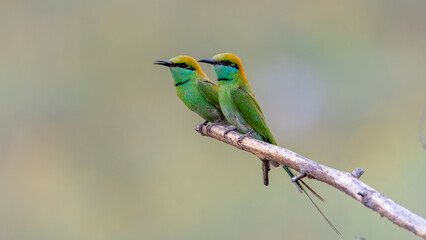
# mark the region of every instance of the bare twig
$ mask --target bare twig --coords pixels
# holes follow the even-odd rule
[[[361,168],[357,168],[355,169],[351,172],[352,176],[353,176],[359,179],[364,172],[365,171]]]
[[[223,126],[216,126],[212,127],[209,133],[205,126],[197,126],[196,130],[204,135],[211,137],[234,146],[235,147],[251,153],[262,159],[271,160],[290,167],[300,172],[303,168],[303,174],[328,184],[336,188],[359,201],[367,207],[387,218],[393,223],[410,231],[417,235],[426,239],[426,220],[420,216],[410,211],[404,207],[396,203],[358,179],[362,175],[363,169],[355,170],[351,173],[338,170],[322,165],[289,150],[257,140],[246,136],[241,142],[241,144],[237,143],[238,139],[242,135],[234,131],[229,133],[224,137],[224,133],[227,128]]]

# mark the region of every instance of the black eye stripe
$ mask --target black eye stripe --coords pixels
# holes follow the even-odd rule
[[[192,71],[196,69],[191,66],[185,63],[174,63],[173,62],[172,67],[177,67],[186,69],[191,70],[192,70]]]
[[[229,60],[222,60],[224,61],[219,61],[218,64],[226,66],[228,66],[232,67],[236,69],[239,69],[238,65],[234,63]]]
[[[189,66],[185,63],[176,63],[175,66],[178,67],[182,68],[186,68]]]

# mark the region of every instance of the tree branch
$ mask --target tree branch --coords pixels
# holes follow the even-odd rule
[[[237,143],[238,138],[242,135],[237,132],[233,131],[223,137],[226,127],[218,125],[212,127],[208,133],[206,126],[196,127],[196,130],[203,135],[211,137],[253,154],[261,159],[265,159],[277,162],[285,165],[305,174],[310,178],[313,178],[328,184],[336,188],[359,201],[367,207],[387,218],[395,224],[408,230],[421,237],[426,239],[426,220],[418,215],[401,206],[369,186],[358,179],[362,174],[364,170],[357,168],[351,173],[337,170],[315,162],[296,153],[289,150],[248,137],[242,140],[241,145]]]

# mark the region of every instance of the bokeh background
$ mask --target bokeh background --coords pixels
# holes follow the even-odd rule
[[[280,145],[328,166],[347,171],[360,167],[365,169],[363,181],[419,215],[426,216],[426,189],[425,185],[426,153],[419,139],[419,119],[426,102],[426,2],[422,0],[402,1],[280,1],[272,2],[250,1],[27,1],[5,0],[0,5],[0,239],[10,240],[21,239],[329,239],[354,239],[358,236],[368,239],[417,239],[412,233],[398,227],[336,189],[313,180],[308,181],[328,202],[318,204],[344,235],[340,238],[330,229],[306,198],[298,193],[283,171],[276,170],[271,173],[271,186],[263,187],[259,160],[252,155],[196,133],[193,126],[203,121],[187,109],[176,96],[172,80],[166,68],[152,64],[154,60],[165,59],[184,54],[200,59],[222,52],[233,52],[240,56],[255,94]],[[211,66],[202,65],[208,75],[215,80]]]

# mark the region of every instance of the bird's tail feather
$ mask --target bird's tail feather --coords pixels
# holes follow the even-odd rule
[[[304,190],[305,193],[309,199],[318,211],[329,225],[338,235],[342,235],[341,234],[339,231],[331,222],[320,209],[310,196],[307,191]]]
[[[322,216],[325,220],[335,232],[339,235],[341,235],[341,234],[338,230],[325,215],[320,209],[317,205],[313,200],[306,190],[302,185],[300,185],[299,181],[311,192],[319,199],[324,202],[326,201],[317,193],[302,180],[300,178],[299,180],[295,182],[295,184],[299,191],[302,193],[304,192],[309,199],[317,210]],[[284,169],[288,174],[292,179],[294,176],[294,175],[290,169],[286,166],[283,166]]]
[[[302,180],[300,179],[299,181],[307,188],[308,188],[309,191],[313,194],[320,200],[323,202],[325,202],[325,199],[323,198],[317,193],[308,185]]]

